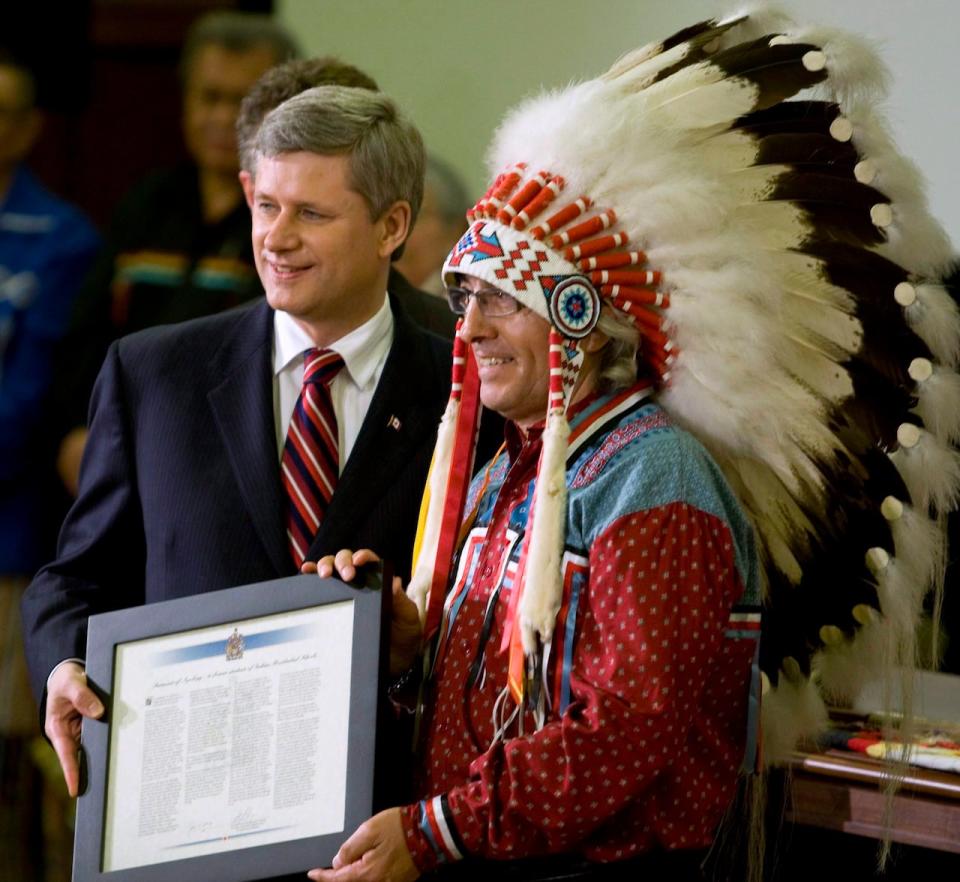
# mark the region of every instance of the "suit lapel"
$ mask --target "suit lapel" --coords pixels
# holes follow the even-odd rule
[[[272,348],[273,312],[263,301],[250,311],[231,338],[227,339],[215,358],[213,368],[220,380],[207,395],[224,445],[227,459],[233,472],[251,520],[278,575],[290,573],[292,568],[283,526],[279,468],[273,413]]]

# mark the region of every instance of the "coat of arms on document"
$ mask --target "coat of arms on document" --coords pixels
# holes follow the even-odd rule
[[[226,645],[226,660],[230,661],[242,659],[245,644],[243,636],[239,634],[235,627],[233,633],[227,638]]]

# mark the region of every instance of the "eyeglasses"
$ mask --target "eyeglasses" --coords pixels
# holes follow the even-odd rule
[[[495,288],[483,288],[477,291],[458,286],[446,287],[446,293],[451,310],[458,315],[462,315],[466,313],[470,298],[474,299],[483,317],[499,317],[514,314],[520,311],[522,304],[512,296]]]

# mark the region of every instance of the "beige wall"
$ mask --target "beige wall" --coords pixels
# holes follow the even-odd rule
[[[334,53],[374,76],[382,89],[396,99],[422,131],[428,148],[442,156],[463,174],[473,194],[483,190],[486,180],[485,151],[495,126],[508,108],[541,85],[555,86],[601,74],[619,54],[660,36],[675,24],[682,25],[705,6],[703,0],[669,0],[663,3],[638,0],[374,0],[278,0],[278,14],[310,54]]]
[[[278,15],[295,32],[309,53],[334,53],[370,72],[385,91],[396,98],[422,130],[428,147],[460,169],[474,194],[482,190],[487,177],[482,158],[494,128],[506,109],[539,86],[557,86],[601,73],[621,53],[737,4],[715,0],[277,0]],[[955,238],[960,242],[960,174],[956,170],[960,129],[960,104],[955,97],[960,81],[960,54],[956,47],[959,0],[842,0],[788,0],[784,4],[801,17],[849,28],[880,40],[894,76],[889,112],[901,146],[919,165],[931,184],[931,207]]]

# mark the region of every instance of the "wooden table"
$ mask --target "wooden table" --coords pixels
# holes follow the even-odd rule
[[[828,751],[823,753],[797,753],[790,765],[792,779],[789,788],[788,819],[795,823],[825,828],[880,839],[888,833],[892,841],[960,854],[960,775],[909,767],[891,802],[884,792],[889,776],[885,766],[877,760],[837,751]],[[886,816],[888,807],[892,808],[892,819],[888,826]]]

